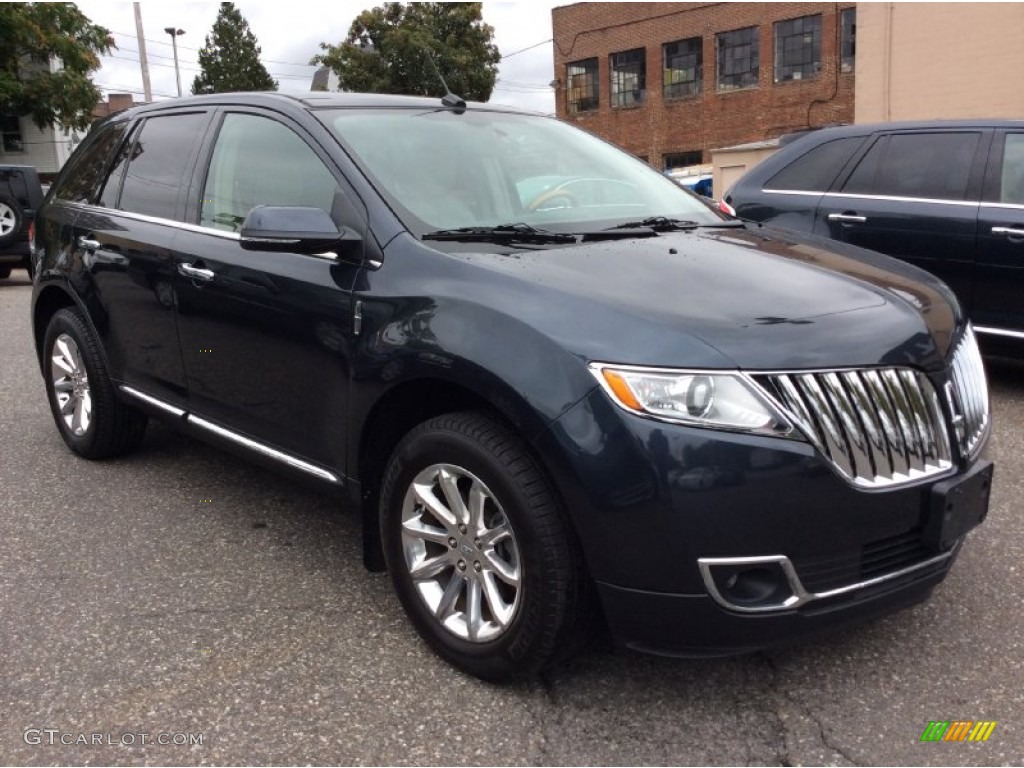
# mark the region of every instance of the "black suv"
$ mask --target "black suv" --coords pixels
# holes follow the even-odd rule
[[[637,159],[562,121],[479,104],[350,94],[237,94],[173,100],[120,113],[94,128],[48,195],[39,222],[32,324],[56,428],[74,453],[97,460],[136,448],[150,417],[336,492],[362,511],[366,562],[387,568],[412,623],[441,655],[474,674],[494,680],[536,672],[570,651],[601,611],[618,643],[659,654],[716,654],[754,649],[922,600],[946,574],[967,533],[986,514],[992,467],[980,456],[990,428],[985,376],[972,331],[945,285],[912,266],[841,244],[834,250],[728,219]]]
[[[939,121],[852,126],[824,129],[801,135],[743,176],[725,195],[724,202],[741,218],[820,235],[904,259],[935,274],[953,288],[977,330],[991,342],[1003,340],[1019,349],[1024,337],[1021,264],[1024,259],[1024,121]]]
[[[36,213],[43,201],[43,192],[35,167],[18,165],[0,165],[0,279],[8,278],[14,267],[24,267],[32,276],[32,265],[30,257],[30,234]]]

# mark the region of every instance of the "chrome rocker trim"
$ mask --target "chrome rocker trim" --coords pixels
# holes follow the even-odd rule
[[[119,389],[126,394],[176,417],[185,419],[188,423],[205,430],[288,466],[340,486],[342,482],[338,476],[327,470],[234,432],[126,385],[120,385]]]

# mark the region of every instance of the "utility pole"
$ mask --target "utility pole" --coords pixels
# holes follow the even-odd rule
[[[133,2],[136,28],[140,56],[140,60],[144,91],[144,97],[146,102],[152,102],[152,95],[150,78],[145,43],[141,14],[140,2]]]
[[[184,30],[175,28],[176,27],[166,27],[164,31],[172,37],[172,43],[177,85],[178,98],[182,96],[182,91],[176,41],[177,36],[185,34]]]

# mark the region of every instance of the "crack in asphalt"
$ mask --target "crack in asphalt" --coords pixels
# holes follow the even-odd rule
[[[775,661],[767,652],[762,651],[757,654],[771,672],[769,695],[775,698],[775,702],[770,711],[777,723],[776,739],[776,755],[779,765],[786,766],[794,765],[790,758],[788,742],[790,731],[779,709],[780,699],[787,701],[816,726],[818,738],[822,747],[840,758],[850,765],[859,766],[868,764],[860,762],[841,745],[832,738],[829,730],[818,716],[792,693],[780,685],[782,673]]]

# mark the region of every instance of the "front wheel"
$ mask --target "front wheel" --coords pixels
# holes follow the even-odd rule
[[[381,531],[388,568],[399,598],[418,631],[440,656],[473,675],[495,681],[528,676],[550,666],[564,649],[572,646],[586,611],[587,577],[577,544],[560,503],[537,464],[516,434],[495,420],[476,412],[442,415],[419,426],[402,440],[389,462],[381,493]]]

